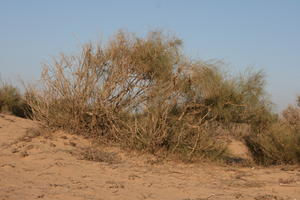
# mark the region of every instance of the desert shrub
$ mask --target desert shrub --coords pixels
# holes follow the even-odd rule
[[[300,162],[300,136],[299,132],[295,132],[285,125],[286,124],[276,123],[268,130],[262,134],[253,135],[246,137],[246,141],[255,161],[259,164],[265,165],[280,164],[295,164]]]
[[[300,108],[291,106],[290,106],[282,112],[282,117],[275,122],[268,128],[263,131],[263,132],[249,136],[246,139],[247,144],[255,159],[257,163],[266,165],[275,164],[291,164],[300,163]]]
[[[3,82],[1,82],[0,85],[0,112],[4,112],[8,113],[13,114],[20,117],[26,117],[29,112],[29,108],[25,101],[24,100],[18,88],[13,86],[13,85]]]
[[[261,72],[253,72],[249,71],[246,73],[236,77],[229,76],[222,72],[219,66],[205,63],[194,63],[188,72],[183,75],[180,86],[181,97],[183,101],[180,108],[184,114],[190,114],[194,116],[194,118],[201,119],[201,117],[205,117],[204,121],[215,121],[229,126],[233,123],[244,124],[250,124],[253,130],[257,130],[262,129],[270,124],[275,119],[271,111],[271,103],[266,97],[264,90],[264,74]]]
[[[224,129],[240,124],[248,124],[252,130],[263,130],[272,120],[269,101],[265,98],[264,87],[264,74],[260,72],[249,72],[240,76],[231,76],[224,73],[218,63],[211,63],[189,60],[181,51],[181,41],[175,37],[168,37],[160,32],[151,32],[144,38],[120,31],[105,45],[96,45],[90,44],[84,45],[80,54],[73,56],[62,55],[51,63],[45,64],[39,85],[35,88],[29,88],[25,97],[32,110],[33,117],[51,127],[71,130],[72,132],[120,144],[124,146],[154,153],[161,150],[180,155],[186,159],[199,158],[221,158],[226,150],[226,142],[219,139],[223,132],[217,131],[220,127]]]
[[[282,113],[283,119],[282,119],[285,124],[287,124],[287,126],[295,132],[300,132],[300,107],[288,106]]]
[[[106,47],[99,45],[95,46],[88,44],[84,46],[80,55],[74,56],[67,56],[63,55],[57,60],[50,64],[45,64],[42,76],[41,87],[34,90],[34,98],[28,98],[28,102],[32,106],[34,115],[36,119],[41,120],[52,126],[67,128],[77,131],[84,129],[88,129],[98,135],[108,135],[118,140],[117,132],[119,132],[120,127],[118,127],[119,121],[134,113],[141,112],[143,106],[149,99],[154,90],[149,90],[153,85],[158,84],[170,76],[172,72],[172,68],[176,63],[175,57],[179,52],[180,41],[176,39],[169,39],[163,40],[162,35],[158,33],[150,33],[146,39],[141,39],[133,35],[122,32],[118,32]]]

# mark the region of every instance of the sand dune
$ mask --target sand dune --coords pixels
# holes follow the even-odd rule
[[[229,199],[274,200],[300,200],[300,168],[295,166],[283,166],[267,168],[255,167],[220,166],[211,164],[187,164],[171,161],[162,162],[150,155],[138,155],[134,153],[126,153],[115,147],[94,147],[89,140],[62,132],[40,134],[35,122],[7,115],[0,115],[0,200],[25,200],[29,199],[68,200],[113,200],[117,199],[124,200],[150,199],[161,200],[208,200]]]

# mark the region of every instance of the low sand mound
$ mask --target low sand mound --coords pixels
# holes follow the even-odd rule
[[[300,199],[300,169],[294,166],[290,166],[271,168],[243,168],[230,166],[224,167],[208,164],[186,164],[170,161],[161,161],[150,155],[139,155],[132,153],[126,153],[115,147],[101,147],[92,145],[89,140],[62,132],[50,133],[44,133],[38,130],[36,124],[32,121],[5,115],[0,116],[0,200],[25,200],[29,199],[68,200],[101,200],[114,200],[118,199],[127,200],[143,199],[184,200],[250,199],[255,200],[289,200]]]
[[[15,141],[19,138],[24,137],[22,136],[26,135],[27,131],[37,126],[37,124],[30,120],[28,120],[16,117],[9,115],[0,114],[0,146],[4,145],[9,144]]]
[[[233,158],[244,160],[249,162],[253,162],[253,160],[251,156],[251,154],[247,146],[242,142],[231,138],[229,143],[228,146],[229,153],[231,154]]]

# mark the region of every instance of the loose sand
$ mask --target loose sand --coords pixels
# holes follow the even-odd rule
[[[256,167],[221,166],[210,164],[185,164],[172,161],[159,162],[149,155],[138,155],[134,153],[125,153],[117,148],[106,148],[99,149],[91,148],[91,142],[81,137],[59,132],[53,134],[39,135],[35,128],[39,127],[32,121],[1,114],[0,119],[0,200],[25,200],[30,199],[67,200],[135,200],[139,199],[172,200],[210,200],[231,199],[272,200],[300,200],[300,168],[296,166],[280,166],[268,168]],[[98,159],[99,162],[84,160],[83,157],[90,159]],[[87,152],[86,156],[81,152]]]

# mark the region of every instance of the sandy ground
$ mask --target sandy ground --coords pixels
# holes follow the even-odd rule
[[[159,162],[149,155],[134,155],[134,153],[125,153],[117,148],[104,148],[98,149],[92,146],[90,142],[84,138],[59,132],[52,134],[39,135],[39,132],[34,129],[37,125],[31,121],[6,115],[0,115],[0,200],[21,200],[34,199],[63,200],[113,200],[117,199],[124,200],[150,199],[161,200],[215,200],[226,199],[277,200],[300,200],[300,168],[296,166],[284,166],[268,168],[254,167],[237,167],[229,166],[225,167],[209,164],[184,164],[170,161],[166,162]],[[98,160],[98,162],[85,159]]]

